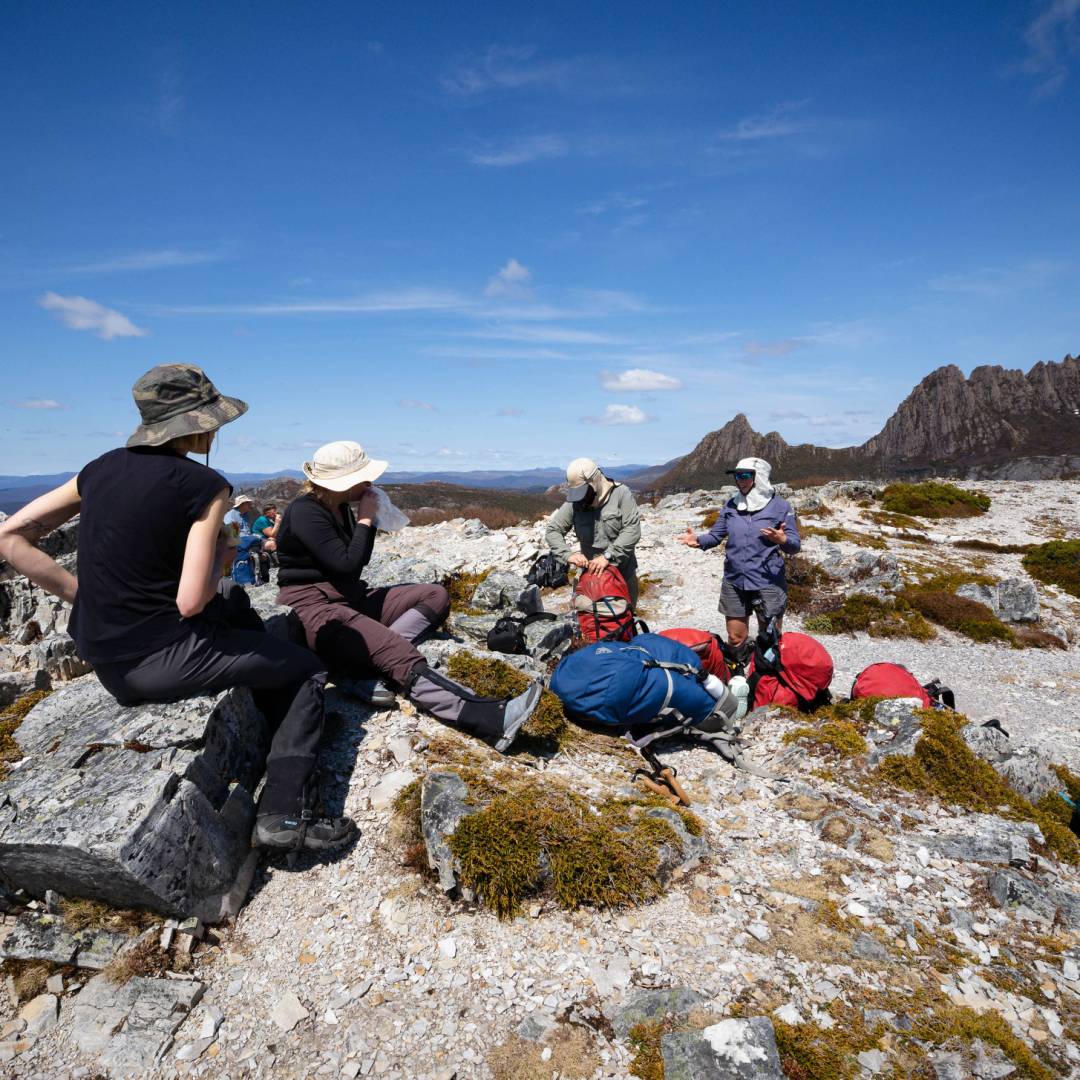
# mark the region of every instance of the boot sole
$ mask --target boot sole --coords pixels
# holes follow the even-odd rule
[[[533,714],[539,702],[542,691],[542,684],[534,683],[531,689],[535,692],[533,699],[518,720],[509,731],[505,731],[495,745],[496,752],[505,753],[515,740],[521,728]]]
[[[336,841],[314,841],[309,838],[305,839],[305,843],[300,848],[296,848],[295,839],[280,843],[269,840],[262,840],[253,836],[252,847],[260,850],[284,852],[317,851],[337,850],[348,845],[358,838],[361,830],[356,829],[347,836]]]

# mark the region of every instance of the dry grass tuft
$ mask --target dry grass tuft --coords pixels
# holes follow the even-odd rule
[[[591,1036],[581,1027],[563,1025],[541,1043],[526,1040],[515,1034],[488,1052],[487,1063],[495,1080],[550,1080],[554,1076],[572,1080],[588,1080],[602,1064]],[[551,1048],[550,1058],[545,1062],[542,1055],[545,1048]]]

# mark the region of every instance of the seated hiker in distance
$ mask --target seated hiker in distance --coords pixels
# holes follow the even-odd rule
[[[545,531],[545,539],[550,551],[563,560],[588,572],[600,572],[610,565],[619,570],[629,587],[632,606],[636,607],[638,599],[637,565],[635,548],[641,536],[639,511],[629,487],[607,477],[595,462],[587,458],[577,458],[567,466],[567,484],[566,502],[549,517]],[[571,554],[565,538],[572,528],[581,549]]]
[[[443,622],[449,611],[449,593],[439,584],[412,584],[370,589],[361,576],[374,551],[378,497],[370,485],[387,469],[387,462],[371,459],[357,442],[339,441],[322,446],[303,467],[307,482],[304,492],[285,509],[277,535],[279,603],[292,607],[303,625],[309,644],[334,671],[380,677],[365,694],[369,703],[379,708],[393,705],[395,695],[383,680],[389,680],[414,703],[443,721],[478,736],[494,740],[498,751],[506,750],[539,701],[539,683],[511,700],[483,699],[430,667],[415,646]]]
[[[219,588],[227,547],[223,523],[232,490],[220,473],[188,458],[188,453],[208,453],[218,428],[247,412],[246,402],[221,395],[199,367],[174,363],[153,368],[136,382],[132,391],[143,421],[123,448],[111,450],[84,467],[78,476],[34,501],[0,525],[0,556],[38,585],[74,604],[69,627],[80,656],[92,664],[102,685],[123,705],[172,700],[249,686],[273,733],[266,764],[266,779],[258,805],[254,841],[263,847],[323,849],[342,846],[357,834],[350,818],[312,817],[315,796],[312,781],[323,728],[325,668],[307,649],[266,634],[241,587]],[[80,513],[76,578],[34,546],[36,540]]]

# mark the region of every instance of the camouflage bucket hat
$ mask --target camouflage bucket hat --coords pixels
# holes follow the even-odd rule
[[[248,403],[221,394],[202,370],[195,365],[171,364],[157,366],[140,377],[133,386],[132,393],[143,421],[127,442],[127,447],[158,446],[181,436],[213,431],[247,412]]]

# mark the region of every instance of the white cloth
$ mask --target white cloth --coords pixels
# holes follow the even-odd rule
[[[764,459],[749,457],[740,460],[736,466],[736,471],[753,470],[755,474],[754,485],[746,496],[739,492],[734,497],[736,508],[740,511],[754,513],[764,508],[773,497],[775,490],[771,482],[771,467]]]

